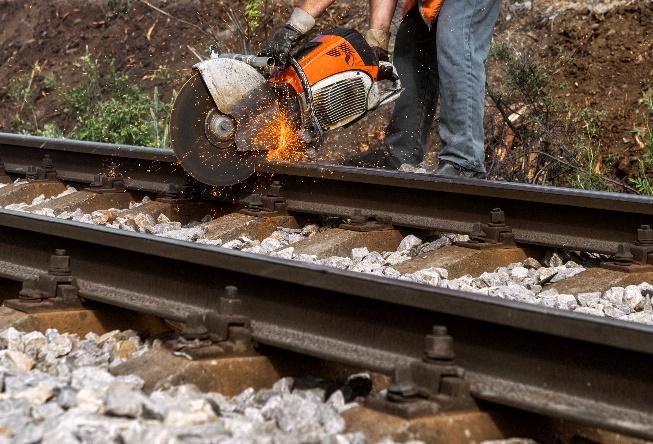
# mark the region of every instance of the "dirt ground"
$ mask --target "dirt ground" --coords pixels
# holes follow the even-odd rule
[[[243,1],[211,0],[153,0],[151,4],[167,12],[169,16],[156,11],[141,1],[132,0],[127,13],[115,13],[116,5],[126,4],[128,0],[58,0],[50,2],[22,0],[0,0],[0,131],[19,131],[12,119],[17,105],[9,95],[9,79],[18,75],[33,75],[33,86],[37,91],[32,121],[39,128],[46,122],[54,122],[66,132],[71,130],[75,123],[63,111],[64,104],[61,92],[79,83],[81,72],[80,56],[88,53],[107,64],[113,60],[117,69],[126,73],[147,90],[157,87],[167,101],[189,75],[191,67],[213,42],[221,51],[242,51],[242,41],[229,14],[231,9],[240,20]],[[543,65],[551,68],[548,74],[557,86],[556,95],[566,101],[572,109],[590,108],[603,112],[603,127],[596,148],[598,154],[613,160],[605,163],[605,173],[622,180],[634,172],[640,152],[631,130],[643,122],[643,107],[639,102],[645,88],[653,86],[653,2],[646,0],[628,2],[609,0],[576,3],[556,0],[522,1],[505,1],[502,14],[495,33],[495,41],[507,42],[519,50],[533,54]],[[354,127],[331,137],[331,144],[354,146],[359,149],[378,142],[389,110],[382,110]],[[367,1],[339,0],[320,22],[321,27],[339,24],[365,29]],[[253,51],[266,38],[266,34],[288,14],[293,5],[293,0],[277,0],[269,2],[269,20],[261,25],[252,42]],[[489,66],[488,80],[490,87],[503,81]],[[439,143],[434,133],[431,150],[437,151]],[[341,149],[333,149],[334,153],[341,154]],[[489,107],[488,114],[497,112]]]

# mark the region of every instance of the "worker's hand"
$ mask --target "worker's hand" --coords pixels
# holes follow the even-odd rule
[[[368,29],[365,33],[364,37],[367,42],[370,46],[377,57],[379,61],[388,62],[390,61],[390,55],[388,49],[389,48],[390,36],[390,32],[379,29]]]
[[[397,73],[392,63],[388,62],[381,61],[379,64],[379,69],[377,79],[380,80],[389,80],[393,82],[397,81],[399,78]]]
[[[265,47],[260,51],[259,56],[272,57],[274,60],[276,65],[280,67],[285,68],[289,65],[290,59],[294,50],[302,39],[303,39],[304,35],[288,25],[286,25],[276,31]]]
[[[380,47],[374,47],[373,45],[372,49],[374,53],[378,59],[379,62],[389,62],[390,60],[390,54],[388,50]]]
[[[306,34],[315,26],[315,18],[310,14],[301,8],[295,8],[289,20],[285,26],[276,31],[271,39],[258,55],[262,56],[273,57],[277,65],[284,68],[288,66],[293,52]]]

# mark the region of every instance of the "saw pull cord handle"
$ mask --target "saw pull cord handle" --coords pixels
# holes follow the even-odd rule
[[[323,141],[323,132],[320,124],[314,111],[313,102],[313,97],[311,87],[303,69],[294,57],[290,59],[290,64],[297,73],[306,96],[307,108],[308,117],[312,126],[314,127],[317,137],[317,144],[321,144]],[[303,128],[306,130],[311,130],[308,128]],[[312,140],[309,144],[313,144]]]

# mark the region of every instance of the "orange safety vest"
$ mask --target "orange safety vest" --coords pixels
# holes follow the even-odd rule
[[[444,0],[408,0],[405,5],[404,10],[404,15],[417,5],[419,5],[420,12],[426,24],[430,26],[434,23],[440,9]]]

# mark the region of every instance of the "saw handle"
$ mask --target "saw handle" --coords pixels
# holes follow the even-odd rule
[[[237,60],[246,63],[255,68],[260,69],[267,69],[272,68],[275,64],[273,57],[263,57],[252,55],[247,55],[231,53],[224,53],[217,55],[217,58],[225,58]]]

